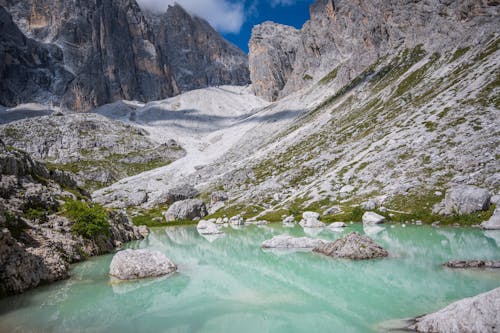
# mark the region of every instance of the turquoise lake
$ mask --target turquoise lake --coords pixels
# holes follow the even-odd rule
[[[227,227],[225,237],[209,241],[198,234],[195,227],[171,227],[154,229],[147,239],[127,244],[127,248],[148,248],[160,250],[178,265],[178,272],[168,278],[150,279],[111,285],[108,272],[112,254],[93,258],[85,262],[73,265],[70,279],[34,289],[23,294],[0,300],[0,332],[259,332],[376,332],[380,323],[396,319],[411,317],[437,310],[456,300],[500,287],[500,272],[453,270],[442,267],[442,263],[450,259],[500,259],[500,232],[467,228],[435,228],[424,226],[385,225],[382,229],[364,229],[361,224],[351,224],[341,233],[324,230],[315,237],[332,240],[353,231],[367,233],[391,253],[391,257],[382,260],[362,261],[339,260],[308,252],[270,251],[261,249],[259,244],[275,235],[286,233],[296,236],[305,236],[301,227],[285,228],[278,224],[263,227],[251,226],[236,230]]]

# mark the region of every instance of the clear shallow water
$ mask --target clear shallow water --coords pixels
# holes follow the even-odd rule
[[[307,252],[264,251],[260,247],[261,242],[283,232],[298,236],[305,235],[301,228],[286,229],[277,224],[260,228],[252,226],[239,231],[228,228],[226,236],[211,243],[199,235],[194,227],[176,227],[157,229],[145,240],[128,244],[129,248],[151,248],[160,250],[178,264],[179,271],[171,277],[130,282],[112,285],[107,274],[112,255],[101,256],[73,266],[71,279],[35,289],[24,294],[0,300],[0,332],[270,332],[374,332],[378,323],[389,320],[411,317],[438,309],[458,299],[474,295],[500,286],[500,272],[448,270],[440,265],[451,258],[500,259],[500,233],[473,229],[387,226],[378,233],[374,230],[367,230],[374,239],[390,251],[392,258],[372,261],[358,261],[338,260]],[[351,225],[341,234],[326,230],[319,234],[318,238],[333,239],[354,230],[363,232],[362,225]]]

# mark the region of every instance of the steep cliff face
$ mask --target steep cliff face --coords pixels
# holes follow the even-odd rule
[[[95,106],[121,99],[147,101],[159,99],[175,94],[177,90],[172,76],[155,42],[154,37],[137,3],[133,0],[95,0],[87,1],[73,0],[69,1],[57,0],[46,1],[34,0],[28,1],[0,0],[0,5],[5,7],[11,14],[22,31],[28,36],[43,42],[57,54],[57,58],[74,77],[69,84],[56,91],[52,90],[54,96],[50,99],[74,110],[87,110]],[[19,99],[25,101],[32,101],[27,96]],[[8,101],[7,106],[20,101]],[[43,67],[44,63],[37,63],[37,67]],[[52,76],[49,81],[57,81]]]
[[[158,44],[162,52],[164,62],[170,64],[177,84],[182,92],[210,86],[225,85],[244,85],[250,83],[247,55],[237,47],[226,40],[203,19],[190,15],[180,5],[170,6],[165,13],[161,14],[148,13],[147,15],[155,33]]]
[[[267,68],[258,67],[250,60],[250,69],[253,83],[271,77],[275,78],[269,87],[276,87],[271,95],[284,96],[316,81],[335,69],[335,78],[340,86],[347,83],[380,58],[399,49],[412,48],[419,44],[423,44],[426,50],[432,52],[452,49],[465,44],[478,43],[487,39],[496,31],[499,7],[497,1],[474,0],[460,1],[413,1],[409,2],[373,0],[368,1],[326,0],[317,0],[310,8],[310,19],[300,31],[300,41],[297,45],[296,55],[291,74],[282,89],[281,77],[286,75],[272,75],[268,73],[282,73],[282,67],[278,64],[270,62]],[[265,45],[267,53],[275,52],[277,40],[292,40],[296,38],[295,33],[287,36],[269,34],[266,42],[262,42],[260,28],[256,26],[249,45],[259,44]],[[251,48],[250,59],[254,56]]]
[[[40,102],[53,100],[54,96],[62,96],[65,92],[66,87],[75,76],[64,68],[63,55],[61,51],[57,46],[39,43],[32,39],[25,37],[12,20],[11,15],[0,6],[0,105],[16,105],[25,101]]]
[[[251,69],[251,79],[254,91],[257,95],[272,101],[278,98],[279,92],[284,88],[292,73],[297,51],[299,46],[301,36],[300,31],[292,27],[287,26],[270,22],[265,23],[255,26],[252,33],[252,38],[249,44],[250,53],[249,60],[249,65]]]

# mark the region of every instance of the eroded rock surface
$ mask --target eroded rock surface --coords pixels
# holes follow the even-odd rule
[[[456,214],[460,215],[469,214],[479,211],[486,210],[489,208],[490,200],[490,195],[488,190],[480,187],[468,185],[461,185],[449,189],[446,193],[445,198],[441,204],[437,205],[434,209],[435,212],[447,215]]]
[[[500,287],[491,291],[472,297],[463,299],[453,303],[439,311],[419,317],[415,318],[408,329],[420,332],[427,332],[452,333],[456,332],[467,333],[497,333],[500,326],[500,316],[497,314],[500,313]]]
[[[353,232],[344,237],[345,238],[338,239],[332,242],[328,242],[313,249],[313,251],[327,255],[336,258],[357,259],[355,260],[364,259],[370,259],[386,257],[388,256],[388,252],[382,247],[376,243],[370,238],[367,236],[361,235],[357,232]]]
[[[256,93],[260,96],[272,100],[311,85],[329,74],[324,83],[335,82],[335,86],[341,87],[354,78],[379,58],[401,46],[412,48],[421,43],[427,48],[437,50],[446,42],[446,46],[460,44],[466,35],[493,33],[498,28],[495,21],[498,14],[498,6],[497,2],[461,1],[451,1],[409,2],[377,0],[358,2],[346,0],[317,0],[310,7],[310,19],[300,30],[271,23],[255,26],[250,41],[250,70],[252,81],[256,86]]]
[[[170,64],[172,73],[181,92],[212,86],[229,85],[245,85],[250,83],[248,65],[248,57],[243,51],[226,40],[204,20],[188,13],[179,4],[169,6],[165,13],[160,14],[146,13],[155,34],[157,43],[161,50],[164,61]]]
[[[164,215],[167,222],[178,220],[192,220],[196,218],[200,218],[205,216],[208,214],[207,209],[205,204],[202,200],[198,199],[190,199],[186,200],[178,201],[171,205],[167,211]]]

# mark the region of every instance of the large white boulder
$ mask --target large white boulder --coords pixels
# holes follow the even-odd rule
[[[302,220],[298,224],[304,228],[321,228],[325,226],[325,224],[324,223],[319,221],[318,218],[321,215],[315,212],[304,212],[302,215]]]
[[[447,191],[444,200],[439,204],[434,207],[433,212],[446,215],[458,214],[460,215],[473,213],[479,211],[488,209],[490,202],[490,195],[487,189],[480,188],[476,186],[468,185],[462,185],[451,188]]]
[[[478,332],[485,333],[495,333],[499,332],[500,326],[500,287],[493,290],[470,298],[466,298],[453,303],[439,311],[419,317],[415,318],[409,329],[419,332],[432,332],[453,333],[457,332],[464,333],[474,333]]]
[[[384,222],[385,221],[385,217],[378,214],[374,212],[365,212],[362,217],[362,220],[363,224],[379,224]]]
[[[176,265],[161,252],[145,249],[136,250],[126,249],[115,254],[110,265],[110,270],[109,274],[114,277],[121,280],[128,280],[145,278],[162,276],[172,273],[177,270]]]
[[[294,237],[284,234],[276,236],[275,235],[272,239],[264,241],[262,244],[262,248],[271,248],[294,249],[312,249],[325,243],[323,240],[306,237]]]
[[[490,218],[488,221],[484,221],[481,225],[481,229],[482,228],[486,230],[500,230],[500,207],[498,208],[496,208],[494,213]]]
[[[164,215],[167,222],[186,219],[191,220],[198,218],[203,217],[207,215],[207,211],[205,203],[201,200],[197,199],[190,199],[186,200],[178,201],[172,204]]]
[[[197,230],[199,234],[204,235],[213,235],[222,234],[225,233],[221,230],[219,228],[216,224],[211,221],[201,220],[197,225]]]

